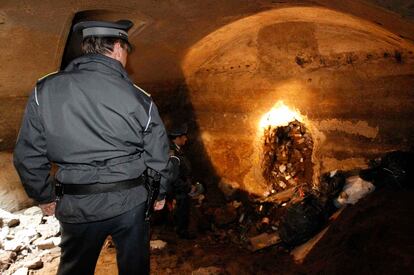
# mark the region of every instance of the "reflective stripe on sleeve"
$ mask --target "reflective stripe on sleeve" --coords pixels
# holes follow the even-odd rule
[[[37,105],[39,106],[39,103],[37,93],[37,86],[35,86],[35,92],[34,90],[35,94],[35,100]]]
[[[146,126],[144,131],[148,131],[147,130],[151,121],[151,113],[153,104],[152,100],[150,106],[149,111],[149,115],[148,113],[149,117],[149,118]]]

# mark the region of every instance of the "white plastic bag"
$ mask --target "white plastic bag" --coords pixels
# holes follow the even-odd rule
[[[370,182],[364,180],[358,176],[353,176],[346,179],[346,183],[344,186],[343,191],[339,194],[338,198],[334,200],[334,204],[339,208],[347,204],[356,204],[359,200],[375,190],[375,186]]]

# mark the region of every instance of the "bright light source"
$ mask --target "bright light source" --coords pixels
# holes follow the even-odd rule
[[[283,103],[283,101],[279,101],[269,112],[264,115],[260,121],[260,126],[261,128],[265,128],[269,126],[286,126],[291,122],[295,120],[297,120],[301,122],[303,122],[303,117],[300,113],[295,110],[290,109],[290,108]]]

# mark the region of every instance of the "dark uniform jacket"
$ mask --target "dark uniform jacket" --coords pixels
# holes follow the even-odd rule
[[[182,149],[174,143],[172,141],[170,144],[170,150],[174,151],[174,156],[180,160],[179,165],[178,171],[178,175],[172,183],[172,191],[175,197],[178,198],[186,197],[191,190],[191,165],[188,159],[185,155]]]
[[[168,154],[168,141],[165,128],[155,105],[148,94],[132,83],[120,62],[107,56],[97,54],[83,56],[72,61],[65,70],[42,79],[38,82],[28,101],[14,153],[14,162],[26,191],[30,197],[41,203],[52,202],[55,198],[50,181],[51,161],[57,165],[56,179],[61,182],[75,184],[108,183],[137,178],[148,167],[162,174],[161,198],[165,192],[166,186]],[[58,201],[56,215],[60,221],[74,223],[101,220],[121,214],[144,202],[148,194],[143,185],[128,190],[90,195],[65,195]]]

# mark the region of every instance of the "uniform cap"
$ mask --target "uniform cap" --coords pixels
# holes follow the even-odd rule
[[[187,124],[184,124],[171,128],[169,132],[168,133],[169,136],[173,138],[176,137],[182,136],[183,135],[187,135],[188,129]]]
[[[80,22],[74,25],[73,30],[74,32],[78,32],[82,31],[82,35],[83,39],[91,36],[102,37],[107,37],[120,38],[128,41],[128,30],[133,26],[133,22],[129,20],[120,20],[115,22],[99,21],[88,21]]]

